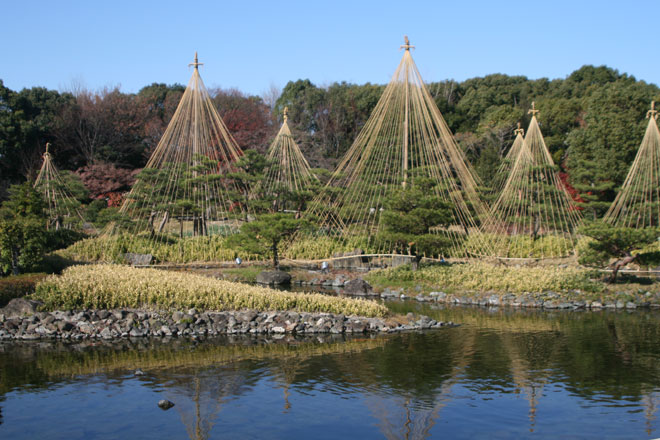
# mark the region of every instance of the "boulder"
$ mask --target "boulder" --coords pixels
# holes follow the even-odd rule
[[[158,402],[158,407],[162,409],[163,410],[167,410],[171,408],[176,405],[174,403],[168,400],[163,399]]]
[[[286,272],[278,270],[272,271],[263,271],[258,274],[256,278],[256,282],[261,284],[272,285],[281,285],[290,284],[291,280],[291,275]]]
[[[344,285],[344,293],[354,295],[376,295],[373,291],[371,286],[367,282],[360,278],[359,278],[348,281]]]
[[[150,254],[125,253],[123,256],[127,263],[133,266],[139,266],[150,265],[153,260],[153,256],[154,255]]]
[[[0,309],[6,318],[20,317],[34,314],[39,306],[43,304],[43,303],[39,301],[29,300],[22,298],[14,298],[2,309]]]

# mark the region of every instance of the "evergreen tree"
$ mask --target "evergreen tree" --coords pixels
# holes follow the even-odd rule
[[[612,284],[616,281],[618,272],[622,267],[634,262],[639,262],[645,264],[657,263],[660,259],[660,253],[654,250],[644,252],[660,238],[660,230],[656,228],[649,228],[639,229],[633,228],[615,227],[601,221],[596,221],[584,225],[580,229],[580,233],[592,239],[587,244],[586,248],[580,252],[579,263],[589,265],[606,265],[613,270],[609,280]]]

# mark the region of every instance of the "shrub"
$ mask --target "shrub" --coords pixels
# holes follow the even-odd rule
[[[91,265],[87,266],[74,266],[66,269],[61,276],[50,276],[37,286],[34,298],[43,301],[47,309],[120,308],[152,307],[162,309],[196,308],[202,310],[233,310],[250,309],[258,311],[293,310],[301,312],[323,312],[374,317],[387,315],[387,308],[373,301],[334,297],[318,294],[304,294],[280,291],[237,283],[181,272],[171,272],[154,269],[139,269],[116,265]]]
[[[0,278],[0,307],[4,307],[11,299],[18,298],[33,293],[38,282],[42,281],[47,275],[42,273],[36,274],[27,274]]]
[[[603,285],[590,279],[592,272],[587,270],[576,268],[542,267],[518,267],[496,266],[485,263],[475,263],[427,266],[417,271],[411,271],[409,266],[405,266],[375,271],[366,277],[368,281],[376,283],[399,281],[414,281],[428,284],[441,289],[461,291],[489,291],[518,293],[531,292],[581,290],[592,292],[602,291]]]

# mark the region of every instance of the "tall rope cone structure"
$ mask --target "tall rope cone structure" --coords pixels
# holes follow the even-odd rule
[[[477,194],[477,180],[424,83],[411,55],[412,46],[405,36],[404,52],[400,63],[368,120],[325,187],[309,207],[308,214],[320,221],[322,234],[359,245],[358,238],[371,242],[380,227],[380,213],[385,209],[384,202],[393,191],[412,183],[417,176],[429,177],[439,184],[434,189],[439,197],[453,205],[451,224],[447,227],[434,228],[435,232],[449,236],[452,242],[451,256],[465,256],[464,238],[471,232],[478,233],[478,217],[488,214]],[[391,254],[393,249],[390,245],[382,244],[372,252]]]
[[[287,191],[302,191],[310,188],[311,185],[318,183],[316,176],[310,170],[310,166],[292,136],[288,123],[288,108],[284,108],[283,123],[280,130],[271,145],[268,152],[268,158],[271,164],[265,174],[263,184],[265,188],[275,194],[282,190]]]
[[[110,225],[105,235],[119,234],[136,239],[148,238],[157,242],[170,243],[178,238],[201,237],[230,233],[236,230],[246,215],[242,205],[231,198],[238,200],[237,192],[226,174],[235,170],[235,163],[243,153],[229,132],[215,108],[199,74],[199,62],[195,52],[195,61],[188,65],[194,67],[193,74],[174,114],[155,150],[120,208],[121,220]],[[127,250],[135,253],[129,245]]]
[[[529,112],[532,116],[526,135],[501,193],[491,208],[489,217],[483,224],[484,234],[493,246],[493,255],[500,258],[535,259],[565,257],[571,255],[577,242],[576,230],[581,220],[580,212],[558,176],[557,169],[543,139],[536,117],[537,111],[533,102]]]
[[[659,111],[655,110],[655,102],[652,102],[651,109],[646,113],[649,122],[639,150],[620,191],[603,219],[614,226],[635,228],[656,227],[660,226],[660,133],[656,122]]]
[[[80,212],[80,202],[73,197],[70,190],[67,186],[53,162],[49,150],[50,144],[47,142],[45,152],[43,155],[43,162],[34,185],[35,189],[42,194],[47,205],[47,228],[57,230],[62,228],[67,229],[71,229],[82,230],[84,222],[83,217]]]

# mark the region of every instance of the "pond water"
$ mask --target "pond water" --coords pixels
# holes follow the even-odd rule
[[[459,327],[426,332],[356,338],[337,337],[281,338],[224,337],[198,342],[182,339],[163,341],[124,341],[112,343],[4,343],[0,345],[0,438],[99,439],[136,438],[144,439],[267,438],[375,438],[398,439],[445,438],[660,438],[660,314],[652,312],[551,312],[469,308],[446,308],[425,304],[393,303],[389,306],[402,313],[413,309],[440,319],[464,323]],[[166,412],[156,406],[161,398],[176,404]],[[135,368],[141,368],[145,375],[135,376]]]

